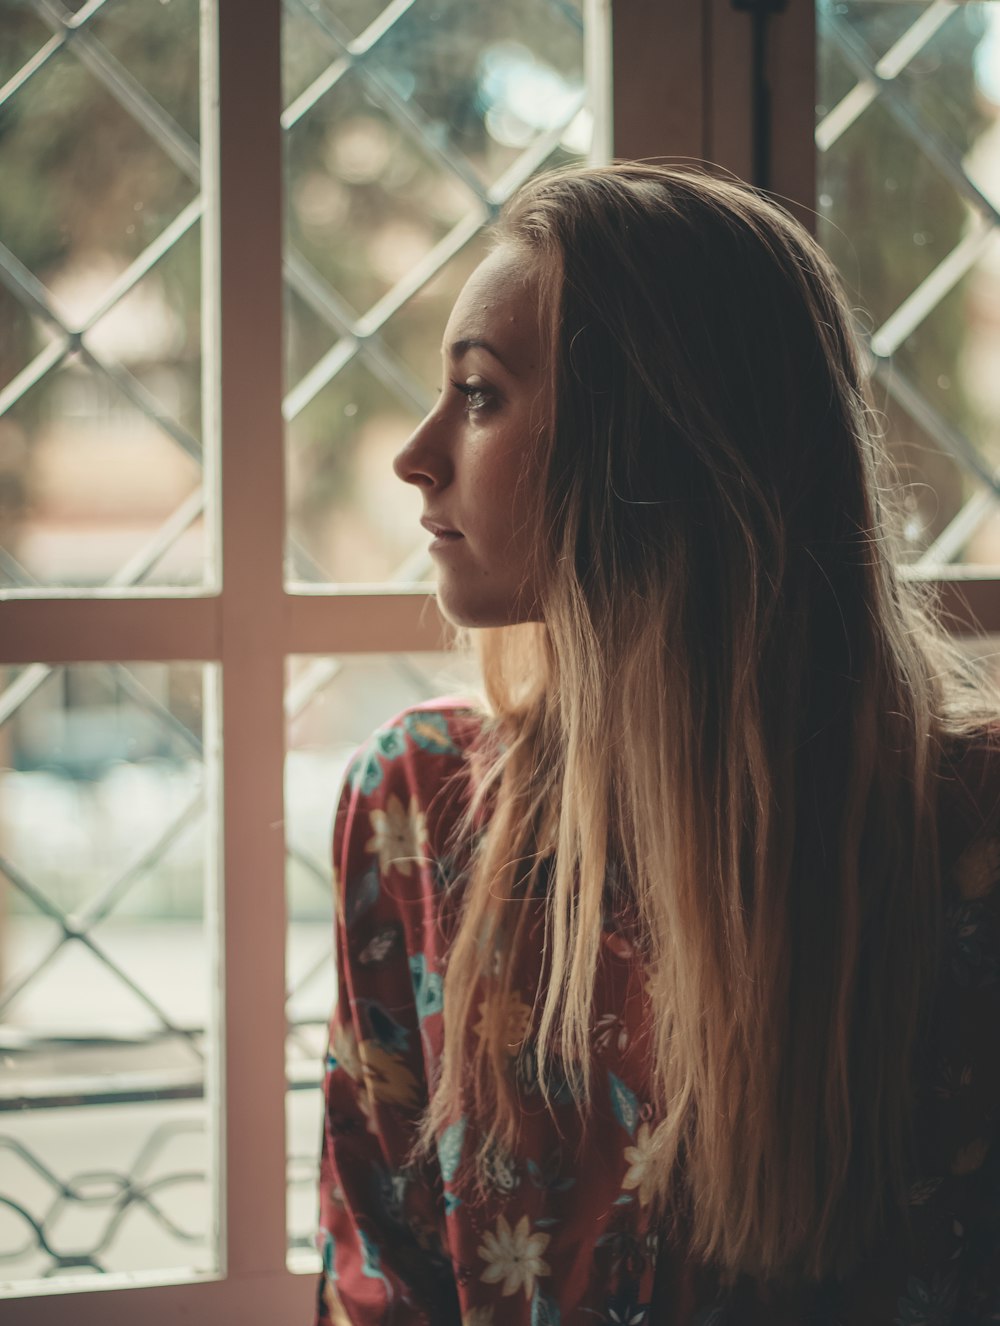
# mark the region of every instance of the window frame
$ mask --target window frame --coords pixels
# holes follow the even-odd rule
[[[57,1290],[3,1300],[7,1326],[42,1326],[69,1296],[77,1326],[126,1326],[139,1310],[151,1326],[182,1317],[269,1326],[276,1321],[310,1320],[316,1278],[286,1268],[285,949],[283,794],[285,660],[290,655],[425,651],[445,648],[449,632],[423,591],[287,592],[283,584],[284,538],[281,36],[281,0],[202,0],[203,59],[218,75],[201,127],[209,166],[218,161],[219,191],[204,220],[212,245],[205,272],[219,280],[218,326],[206,329],[206,373],[218,373],[219,474],[214,477],[214,515],[221,523],[222,588],[215,594],[54,592],[0,602],[0,663],[205,660],[219,668],[223,752],[218,910],[214,919],[222,1035],[213,1099],[229,1102],[218,1122],[221,1261],[219,1276],[174,1284],[155,1274],[134,1277],[134,1287]],[[708,159],[744,178],[750,178],[750,18],[726,0],[694,0],[675,6],[656,0],[595,0],[591,59],[598,62],[601,30],[613,36],[610,89],[614,156]],[[815,197],[815,29],[812,3],[794,3],[771,21],[773,191],[788,200],[808,226]],[[1000,578],[978,570],[941,575],[945,609],[956,631],[1000,630]]]

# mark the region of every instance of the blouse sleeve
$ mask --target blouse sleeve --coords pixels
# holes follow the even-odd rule
[[[426,1074],[412,973],[423,961],[409,952],[414,936],[411,902],[418,898],[425,822],[418,798],[407,789],[403,761],[381,758],[392,749],[392,730],[382,730],[353,759],[339,797],[334,830],[335,941],[339,997],[331,1020],[324,1084],[324,1134],[320,1172],[320,1227],[317,1238],[323,1261],[315,1322],[374,1326],[457,1326],[460,1316],[453,1269],[446,1242],[442,1182],[437,1159],[408,1167],[406,1159],[417,1121],[427,1099]]]

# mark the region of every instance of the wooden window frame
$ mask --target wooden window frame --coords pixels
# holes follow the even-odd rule
[[[218,61],[217,123],[202,126],[220,166],[214,261],[221,293],[218,338],[222,590],[216,595],[49,594],[0,603],[0,663],[209,660],[221,666],[223,764],[219,931],[227,937],[219,961],[223,1036],[217,1099],[227,1100],[219,1160],[223,1260],[219,1277],[165,1285],[153,1275],[135,1278],[135,1287],[35,1294],[2,1301],[6,1326],[43,1326],[70,1309],[77,1326],[130,1326],[139,1311],[148,1326],[184,1319],[258,1326],[311,1321],[315,1279],[286,1269],[285,938],[283,787],[285,662],[288,655],[434,651],[446,646],[447,630],[421,590],[289,594],[284,587],[284,469],[282,412],[282,164],[279,0],[219,0],[202,33]],[[613,153],[620,157],[665,156],[711,160],[744,178],[750,178],[750,19],[725,0],[596,0],[612,37]],[[793,0],[771,24],[773,122],[771,189],[791,202],[808,226],[815,194],[813,5]],[[974,571],[955,571],[944,581],[946,607],[956,630],[1000,631],[1000,579]]]

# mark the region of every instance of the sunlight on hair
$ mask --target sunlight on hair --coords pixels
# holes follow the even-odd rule
[[[550,1113],[554,1081],[567,1075],[582,1115],[590,1104],[592,999],[605,902],[633,919],[649,977],[654,1124],[649,1165],[659,1214],[689,1221],[694,1250],[726,1271],[791,1280],[848,1272],[893,1220],[905,1222],[912,1054],[926,1014],[941,924],[936,829],[939,785],[950,757],[997,713],[997,701],[937,623],[933,591],[898,573],[903,511],[844,296],[830,260],[792,216],[746,186],[691,169],[622,164],[601,170],[571,169],[535,179],[504,209],[495,234],[539,263],[541,323],[549,338],[552,417],[544,438],[544,481],[526,513],[544,586],[543,621],[460,633],[459,644],[482,661],[484,740],[477,753],[475,798],[455,838],[476,841],[444,980],[445,1055],[416,1149],[432,1149],[441,1130],[467,1110],[479,1120],[482,1140],[465,1176],[483,1189],[491,1150],[517,1138],[516,1057],[502,1041],[514,995],[533,1004],[525,1044],[537,1051],[538,1082]],[[542,910],[544,946],[537,990],[514,992],[511,980],[535,907]]]

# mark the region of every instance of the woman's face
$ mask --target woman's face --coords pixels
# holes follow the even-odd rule
[[[536,588],[528,582],[530,542],[535,531],[527,529],[522,485],[531,493],[538,480],[538,437],[545,420],[545,377],[537,303],[537,279],[522,251],[502,245],[474,271],[456,301],[443,338],[443,387],[436,405],[409,438],[393,462],[396,476],[423,489],[424,521],[458,533],[432,544],[431,552],[437,567],[437,597],[444,615],[458,626],[487,627],[539,619]]]

